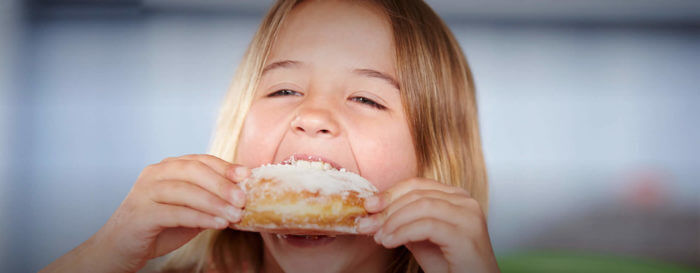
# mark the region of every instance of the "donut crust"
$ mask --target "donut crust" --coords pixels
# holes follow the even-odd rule
[[[364,198],[360,197],[360,192],[348,190],[332,194],[324,194],[320,192],[288,187],[280,187],[277,179],[265,178],[260,178],[246,184],[242,187],[246,194],[246,205],[240,222],[234,225],[238,229],[250,231],[310,235],[357,234],[356,223],[360,218],[369,215],[364,208]]]

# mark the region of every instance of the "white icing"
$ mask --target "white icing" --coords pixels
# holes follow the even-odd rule
[[[359,192],[358,197],[367,197],[379,191],[370,182],[355,173],[343,170],[334,169],[330,164],[324,162],[299,160],[294,160],[291,165],[277,164],[269,164],[253,169],[250,178],[242,183],[251,183],[262,178],[279,181],[274,187],[301,189],[322,194],[345,194],[349,191]]]
[[[331,164],[327,163],[328,162],[317,161],[295,160],[291,161],[289,161],[290,165],[296,166],[304,168],[315,169],[326,170],[330,170],[334,169]],[[288,164],[283,164],[286,165]]]

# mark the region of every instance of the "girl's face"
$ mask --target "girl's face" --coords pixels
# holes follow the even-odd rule
[[[356,172],[371,182],[381,191],[401,180],[417,176],[417,162],[411,136],[399,93],[395,70],[395,52],[391,27],[385,15],[373,7],[358,3],[319,1],[302,3],[290,13],[281,29],[267,62],[252,105],[246,117],[238,148],[237,162],[252,168],[268,163],[279,163],[293,156],[309,156],[331,162],[349,171]],[[346,270],[357,271],[366,266],[382,270],[391,253],[377,245],[367,236],[339,236],[334,239],[310,240],[304,244],[294,243],[271,234],[262,234],[265,246],[264,266],[266,270],[282,269],[288,272],[330,272]]]

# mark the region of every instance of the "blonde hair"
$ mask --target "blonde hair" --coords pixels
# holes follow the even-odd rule
[[[429,178],[468,190],[473,198],[477,200],[486,214],[488,205],[487,177],[480,139],[477,108],[473,78],[463,52],[449,29],[431,8],[421,0],[376,0],[364,2],[372,3],[386,14],[393,30],[396,53],[396,68],[403,103],[411,130],[418,163],[419,176]],[[271,8],[265,17],[251,42],[235,75],[220,112],[210,153],[232,163],[235,158],[238,140],[261,73],[280,28],[288,14],[302,0],[279,0]],[[226,229],[222,231],[214,230],[204,231],[182,247],[170,254],[162,268],[162,272],[204,272],[211,268],[221,272],[255,272],[259,270],[262,262],[262,240],[259,234]],[[391,272],[419,272],[420,268],[407,249],[398,248]]]

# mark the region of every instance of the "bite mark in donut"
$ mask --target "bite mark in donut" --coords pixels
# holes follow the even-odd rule
[[[292,234],[357,234],[356,225],[359,218],[368,215],[363,206],[364,199],[376,193],[377,189],[369,182],[360,176],[354,173],[329,167],[327,163],[322,164],[300,160],[284,164],[266,165],[253,169],[251,177],[240,184],[246,195],[247,200],[242,219],[235,227],[242,230]]]

